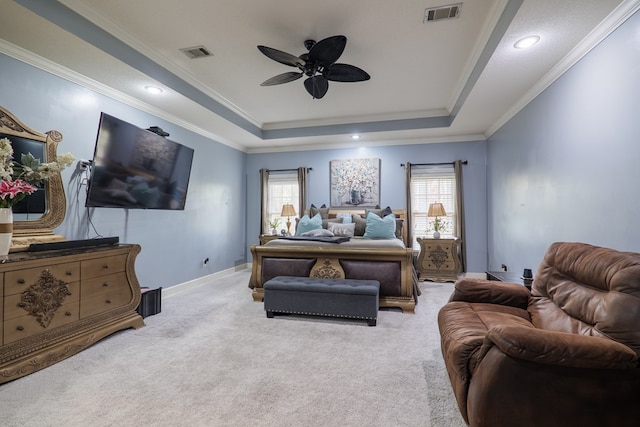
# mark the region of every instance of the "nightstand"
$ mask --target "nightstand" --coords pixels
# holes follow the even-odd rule
[[[263,245],[272,240],[276,239],[281,236],[277,235],[262,234],[259,236],[260,244],[261,245]]]
[[[460,258],[460,240],[456,238],[451,239],[417,238],[417,240],[420,245],[420,253],[416,267],[420,280],[428,280],[440,282],[451,281],[456,281],[462,272],[462,266]]]

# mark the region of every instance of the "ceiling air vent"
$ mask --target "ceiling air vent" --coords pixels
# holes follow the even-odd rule
[[[185,55],[191,59],[203,58],[204,57],[212,56],[212,55],[206,47],[202,46],[194,46],[196,47],[183,48],[179,50],[185,54]]]
[[[426,9],[423,22],[425,23],[433,21],[440,21],[438,20],[457,18],[461,9],[462,3],[455,4]]]

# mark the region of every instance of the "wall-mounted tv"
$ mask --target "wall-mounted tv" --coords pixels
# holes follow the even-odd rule
[[[101,113],[86,200],[86,207],[184,210],[194,150],[150,131],[142,129],[105,113]]]

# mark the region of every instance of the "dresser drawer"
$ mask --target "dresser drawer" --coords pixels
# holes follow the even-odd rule
[[[82,261],[81,268],[81,272],[83,280],[115,273],[125,271],[127,255],[123,253],[123,255],[110,256],[102,258],[98,258]]]
[[[33,285],[42,277],[42,273],[47,269],[55,279],[63,280],[65,282],[75,282],[80,280],[80,262],[73,262],[34,268],[11,271],[4,274],[4,283],[5,281],[4,292],[5,296],[22,293],[26,289]]]
[[[123,289],[129,293],[129,287],[125,271],[120,273],[111,274],[82,281],[81,292],[81,299],[90,298],[107,292],[118,291]]]
[[[5,320],[23,316],[29,313],[29,308],[20,306],[22,299],[22,293],[8,296],[4,298],[4,318]],[[73,302],[77,302],[80,298],[80,283],[77,282],[65,284],[71,295],[61,296],[61,301],[63,305]],[[42,291],[34,290],[34,294],[35,296],[47,301],[51,301],[56,298],[56,293],[52,293],[47,291]],[[56,314],[63,308],[59,307],[55,312]]]
[[[82,319],[123,306],[132,301],[133,297],[130,288],[126,287],[127,288],[116,289],[105,292],[89,298],[82,298],[80,306],[80,318]]]
[[[48,331],[60,326],[74,322],[79,320],[79,300],[67,302],[59,307],[49,319],[44,315],[41,320],[43,323],[38,320],[38,317],[28,314],[10,319],[5,319],[4,324],[4,340],[3,344],[8,344],[36,334]]]

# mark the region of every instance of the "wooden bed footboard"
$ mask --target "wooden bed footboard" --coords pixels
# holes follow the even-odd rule
[[[371,250],[351,248],[300,247],[288,247],[252,245],[250,249],[252,256],[252,272],[249,285],[254,301],[263,301],[263,284],[273,277],[280,275],[326,278],[374,279],[381,282],[379,307],[396,307],[409,314],[415,311],[416,297],[412,249],[379,249]]]

